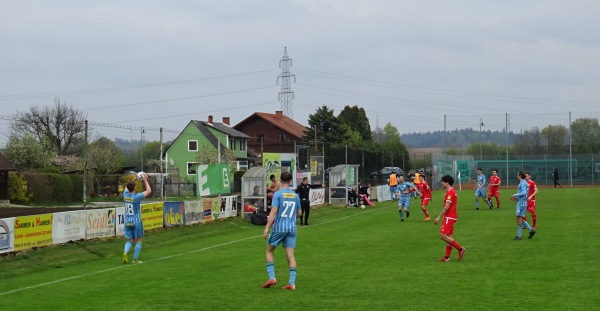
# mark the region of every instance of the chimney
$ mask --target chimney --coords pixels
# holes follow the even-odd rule
[[[283,117],[283,111],[276,111],[275,114],[275,118],[278,119],[282,119]]]
[[[229,126],[230,124],[230,117],[223,117],[223,122],[224,124]]]
[[[213,123],[213,117],[214,116],[210,115],[208,117],[208,123],[212,123],[211,124]]]

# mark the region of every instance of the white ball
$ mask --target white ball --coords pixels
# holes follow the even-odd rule
[[[140,181],[144,180],[143,179],[143,177],[146,173],[142,171],[136,173],[136,178]]]
[[[365,205],[361,205],[361,207],[360,205],[361,209],[365,209]]]

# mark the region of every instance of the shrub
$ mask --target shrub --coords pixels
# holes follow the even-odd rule
[[[27,181],[24,177],[18,174],[13,172],[9,172],[9,179],[8,190],[9,200],[16,203],[24,204],[29,203],[32,196],[32,194],[28,192]]]
[[[72,197],[73,191],[73,187],[69,176],[60,174],[48,174],[49,185],[52,192],[51,197],[51,201],[60,202],[70,202]]]
[[[117,182],[120,184],[118,185],[123,187],[123,191],[126,187],[128,181],[136,178],[135,175],[131,174],[126,174],[119,177],[119,181]],[[136,193],[142,192],[143,191],[143,187],[142,182],[141,182],[136,179]]]
[[[51,201],[52,194],[52,190],[50,187],[48,176],[47,174],[30,172],[26,172],[22,174],[26,180],[29,193],[32,195],[31,202],[46,202]]]
[[[67,176],[70,178],[72,186],[72,190],[71,201],[76,202],[78,202],[82,201],[83,197],[83,177],[80,175],[73,174],[69,174],[65,176]]]

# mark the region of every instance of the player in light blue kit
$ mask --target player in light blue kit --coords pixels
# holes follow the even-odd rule
[[[518,226],[517,235],[513,240],[521,240],[522,230],[524,226],[529,231],[529,235],[528,239],[530,239],[535,235],[536,231],[532,229],[528,222],[522,219],[526,216],[527,206],[528,188],[528,184],[526,180],[526,174],[522,171],[520,171],[517,176],[519,180],[518,191],[517,193],[511,196],[511,200],[517,201],[516,206],[516,221]]]
[[[492,209],[492,205],[487,200],[487,194],[486,189],[487,181],[486,177],[483,173],[482,169],[478,167],[477,174],[478,174],[477,179],[477,183],[474,189],[475,193],[475,202],[476,210],[479,210],[479,198],[481,197],[486,204],[488,204],[489,208]]]
[[[398,202],[398,208],[400,220],[404,222],[403,211],[406,212],[406,217],[408,218],[410,214],[410,210],[409,208],[411,199],[411,195],[410,193],[414,191],[414,186],[410,183],[405,181],[403,176],[401,175],[399,178],[398,186],[397,186],[399,194],[400,194],[400,198]]]
[[[123,194],[124,199],[125,211],[124,234],[125,238],[128,239],[124,247],[123,260],[124,265],[128,263],[128,254],[132,247],[134,242],[136,243],[134,248],[133,263],[142,263],[138,260],[142,247],[142,238],[144,234],[143,225],[141,218],[141,206],[140,202],[151,194],[151,188],[148,182],[148,176],[144,172],[142,179],[146,190],[141,193],[135,193],[136,183],[135,179],[129,181]]]
[[[300,199],[294,191],[288,188],[292,179],[292,174],[287,171],[281,172],[281,190],[275,192],[273,196],[271,210],[266,226],[263,233],[263,237],[267,239],[266,254],[266,266],[269,279],[263,286],[263,288],[269,288],[277,283],[275,276],[274,259],[274,250],[281,243],[285,249],[286,255],[288,261],[290,277],[287,285],[282,288],[295,291],[296,267],[296,262],[294,252],[296,245],[296,218],[302,216],[301,204]],[[272,225],[271,233],[269,235],[269,229]]]

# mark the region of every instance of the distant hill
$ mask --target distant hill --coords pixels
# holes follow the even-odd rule
[[[409,133],[401,135],[401,142],[408,148],[437,148],[454,146],[459,147],[467,147],[474,143],[482,142],[487,143],[494,143],[498,145],[506,145],[506,137],[504,132],[494,131],[485,131],[479,132],[478,130],[470,129],[462,129],[460,130],[453,130],[445,133],[442,131],[438,131],[422,133]],[[516,134],[512,132],[509,132],[508,142],[511,146],[515,140]],[[446,138],[446,143],[444,143],[444,134]]]

